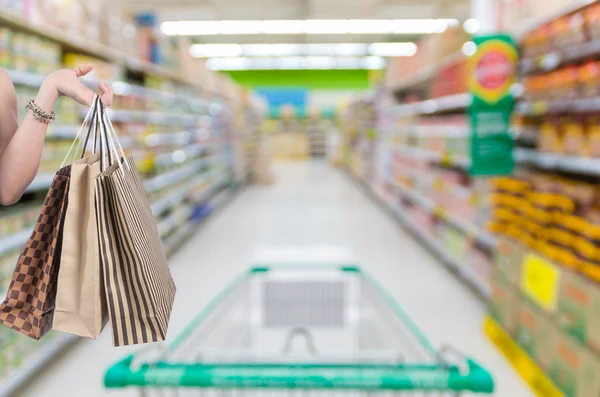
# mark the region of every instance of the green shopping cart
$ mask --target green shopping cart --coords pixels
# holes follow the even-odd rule
[[[153,345],[113,365],[105,374],[105,385],[109,388],[137,387],[143,396],[245,396],[330,395],[367,396],[454,396],[471,393],[493,393],[494,385],[491,375],[473,360],[465,357],[450,349],[436,350],[391,296],[373,279],[356,267],[265,267],[255,267],[232,283],[212,301],[170,345]]]

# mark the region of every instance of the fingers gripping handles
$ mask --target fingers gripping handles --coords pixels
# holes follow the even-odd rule
[[[123,165],[128,168],[130,166],[126,159],[124,151],[119,141],[115,130],[109,118],[105,107],[101,100],[100,96],[94,95],[92,105],[88,111],[80,128],[60,168],[62,168],[71,154],[76,143],[78,143],[77,148],[73,153],[70,164],[74,164],[77,153],[81,152],[80,158],[84,157],[86,150],[90,149],[93,154],[100,153],[101,169],[104,171],[116,162],[123,173]]]

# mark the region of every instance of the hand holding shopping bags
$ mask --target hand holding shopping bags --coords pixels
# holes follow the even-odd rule
[[[176,289],[168,268],[159,233],[143,188],[142,181],[132,158],[126,158],[101,101],[96,98],[75,141],[88,126],[82,153],[93,135],[93,155],[60,169],[46,199],[42,214],[17,266],[6,300],[0,307],[0,322],[5,324],[35,339],[39,339],[54,325],[55,329],[72,334],[94,338],[101,332],[108,314],[111,324],[114,345],[119,346],[165,340]],[[68,199],[73,200],[73,206],[68,205]]]

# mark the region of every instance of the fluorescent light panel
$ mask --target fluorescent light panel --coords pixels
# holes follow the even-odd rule
[[[318,44],[242,44],[195,44],[190,47],[190,54],[195,57],[205,58],[216,57],[236,57],[240,56],[259,57],[304,56],[362,56],[369,55],[389,57],[412,56],[417,52],[417,45],[409,41],[404,43],[374,43],[369,45],[360,43]]]
[[[161,31],[166,35],[198,36],[207,35],[213,35],[302,34],[424,34],[440,32],[448,28],[459,24],[458,20],[454,19],[354,19],[319,20],[262,20],[240,21],[229,20],[213,21],[166,21],[161,24]]]
[[[221,57],[211,58],[206,61],[207,66],[211,69],[216,70],[255,70],[296,69],[383,69],[385,65],[385,59],[377,56],[359,57],[310,56],[301,57],[295,56],[293,57],[259,57],[255,58],[247,57]]]

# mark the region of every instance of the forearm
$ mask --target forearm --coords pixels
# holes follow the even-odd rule
[[[0,204],[7,205],[16,202],[35,177],[39,168],[45,137],[48,125],[39,121],[31,114],[27,115],[0,156]],[[51,111],[57,98],[57,94],[55,89],[43,85],[35,99],[35,103],[42,109],[46,111]]]

